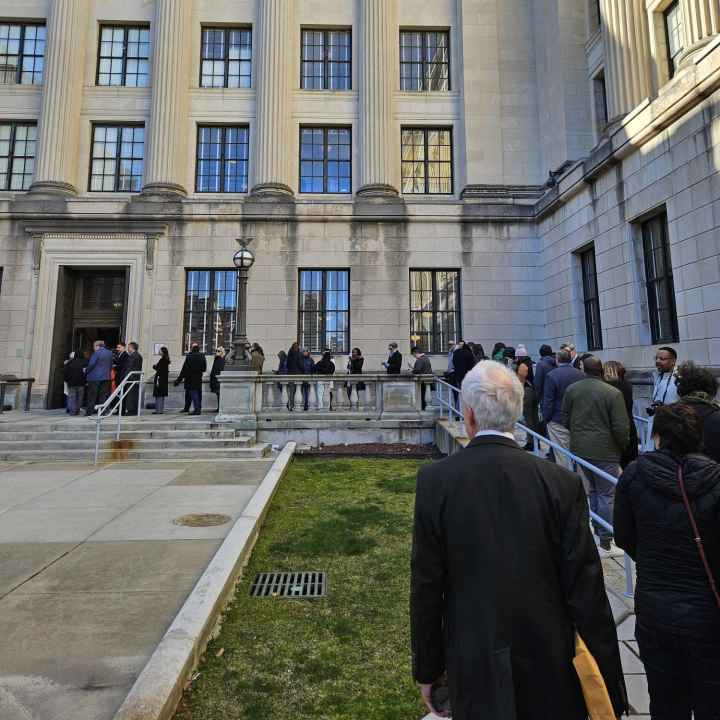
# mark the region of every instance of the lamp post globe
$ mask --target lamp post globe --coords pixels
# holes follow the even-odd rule
[[[239,270],[249,270],[255,262],[255,257],[251,250],[249,250],[246,246],[242,246],[238,251],[236,251],[233,257],[233,265]]]
[[[237,273],[236,292],[236,308],[235,327],[233,337],[233,359],[231,367],[236,370],[249,370],[250,366],[247,351],[248,342],[246,332],[247,287],[249,272],[255,261],[255,255],[247,246],[254,238],[238,238],[237,242],[240,247],[234,254],[232,260]]]

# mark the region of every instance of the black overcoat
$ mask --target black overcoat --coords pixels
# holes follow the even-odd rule
[[[207,368],[206,356],[198,351],[192,351],[185,356],[185,360],[180,373],[174,384],[179,385],[182,381],[186,390],[198,391],[202,392],[202,385],[203,375]]]
[[[413,673],[417,682],[430,683],[447,669],[454,720],[585,720],[586,710],[572,662],[576,627],[599,663],[618,715],[628,706],[614,622],[605,591],[601,563],[589,528],[587,503],[580,479],[575,474],[522,450],[514,441],[497,435],[475,438],[466,449],[421,469],[418,474],[412,559],[411,610]]]
[[[154,384],[153,393],[154,397],[168,397],[168,381],[170,361],[167,357],[161,356],[158,361],[153,367],[156,372],[154,379]]]

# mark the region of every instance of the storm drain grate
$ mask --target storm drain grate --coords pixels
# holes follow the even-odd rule
[[[251,597],[266,598],[274,597],[287,598],[318,598],[325,597],[327,593],[326,572],[300,571],[294,572],[282,572],[260,573],[256,576],[250,590]]]

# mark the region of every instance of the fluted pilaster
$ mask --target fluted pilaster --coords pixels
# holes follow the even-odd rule
[[[360,4],[360,40],[358,44],[360,57],[359,88],[359,106],[361,181],[357,195],[397,196],[398,192],[392,182],[394,171],[393,155],[389,150],[398,143],[399,138],[393,138],[393,90],[398,77],[394,67],[395,47],[398,41],[395,20],[395,0],[363,0]]]
[[[291,33],[294,0],[260,0],[258,21],[259,29],[258,69],[257,74],[257,131],[255,177],[252,193],[258,195],[273,195],[288,196],[293,194],[290,184],[290,155],[288,151],[290,134],[290,107],[289,50],[292,46]]]
[[[608,82],[608,99],[610,120],[614,120],[628,113],[650,94],[650,61],[649,38],[644,0],[601,0],[601,7],[606,64],[606,75]]]
[[[712,37],[720,32],[720,0],[681,0],[685,33],[685,51],[679,60],[680,64],[684,62],[708,42]]]
[[[78,194],[74,184],[78,152],[79,126],[84,71],[85,43],[79,33],[84,28],[87,17],[87,0],[55,0],[50,5],[50,13],[48,21],[42,108],[39,123],[37,156],[34,181],[29,192],[68,195]]]
[[[147,145],[143,194],[171,199],[186,195],[184,184],[186,167],[188,90],[188,79],[187,66],[191,32],[190,21],[192,3],[185,0],[156,0],[152,37],[152,67],[151,74],[152,96],[150,121],[146,139]]]

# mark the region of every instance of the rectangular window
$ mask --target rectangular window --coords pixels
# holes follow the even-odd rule
[[[144,127],[140,125],[99,125],[93,125],[91,168],[89,190],[93,192],[140,192],[142,185],[144,158]]]
[[[301,37],[301,88],[315,90],[351,90],[351,66],[352,44],[350,30],[333,30],[303,29]]]
[[[596,128],[598,138],[604,131],[608,122],[608,113],[607,100],[606,83],[604,71],[600,71],[593,79],[594,108],[595,112]]]
[[[12,24],[5,22],[0,22],[0,84],[41,84],[43,80],[44,58],[46,39],[46,27],[42,24]]]
[[[186,270],[186,284],[183,341],[183,351],[189,353],[192,343],[197,342],[202,353],[209,354],[214,353],[217,348],[222,346],[227,350],[231,347],[235,324],[237,270],[198,270]]]
[[[664,19],[668,52],[669,75],[672,79],[677,69],[677,60],[684,49],[683,36],[684,31],[682,9],[680,5],[679,0],[675,0],[664,12]]]
[[[665,342],[679,342],[679,336],[675,302],[675,294],[667,226],[667,216],[663,213],[641,224],[649,317],[652,340],[654,344]]]
[[[402,192],[408,194],[416,193],[423,194],[453,194],[452,143],[452,130],[447,128],[403,128],[401,132],[402,172]]]
[[[214,28],[203,28],[202,33],[201,68],[200,86],[207,88],[251,88],[252,52],[252,30],[248,28]]]
[[[350,353],[350,336],[349,327],[350,309],[349,270],[300,269],[299,274],[298,334],[300,346],[318,354],[326,349],[334,353]]]
[[[0,190],[8,191],[23,191],[29,188],[33,178],[36,146],[37,127],[35,123],[11,122],[2,122],[0,126]]]
[[[101,26],[98,60],[97,85],[106,86],[146,87],[148,83],[149,69],[149,28],[141,26],[114,26]]]
[[[448,91],[450,87],[449,31],[434,31],[402,30],[400,34],[400,87],[402,91],[412,92],[429,91]]]
[[[459,270],[431,270],[410,270],[410,342],[425,352],[440,354],[447,352],[449,343],[454,342],[461,338],[460,275]]]
[[[350,193],[352,184],[351,167],[351,132],[350,128],[334,127],[300,127],[300,193]]]
[[[589,351],[599,350],[603,349],[601,319],[594,247],[593,247],[579,253],[582,273],[587,345]]]
[[[199,126],[197,141],[196,192],[237,193],[248,192],[248,163],[249,131],[247,126]]]

